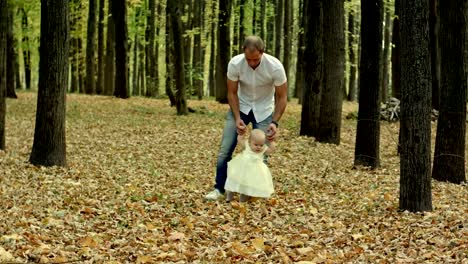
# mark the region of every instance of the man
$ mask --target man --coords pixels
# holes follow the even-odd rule
[[[253,128],[262,129],[267,135],[267,140],[274,141],[278,134],[278,123],[285,110],[287,103],[287,81],[284,67],[278,59],[268,54],[264,53],[264,43],[258,36],[250,36],[245,39],[243,46],[244,53],[236,56],[231,59],[228,65],[227,78],[228,101],[230,108],[226,120],[217,161],[215,189],[206,195],[204,199],[211,200],[217,200],[223,196],[224,192],[224,187],[227,176],[227,164],[231,159],[232,155],[237,143],[237,134],[242,135],[246,133],[248,124],[251,123]]]

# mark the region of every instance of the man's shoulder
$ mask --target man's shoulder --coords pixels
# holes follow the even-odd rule
[[[263,53],[263,55],[265,59],[266,62],[273,66],[279,67],[283,67],[282,62],[281,64],[280,60],[273,56],[269,54],[265,53]]]
[[[243,61],[245,61],[245,57],[243,53],[241,54],[239,54],[231,58],[230,62],[228,63],[232,64],[236,64],[235,65],[239,64]]]

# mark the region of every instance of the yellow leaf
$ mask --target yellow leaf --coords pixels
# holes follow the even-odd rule
[[[136,262],[137,264],[141,263],[142,264],[147,263],[151,263],[153,262],[153,258],[151,256],[147,256],[143,255],[144,256],[138,256]]]
[[[179,240],[183,240],[185,237],[184,233],[176,232],[175,232],[170,235],[172,236],[169,236],[169,239],[174,241]]]
[[[98,244],[92,237],[86,236],[88,237],[81,238],[79,241],[80,245],[84,247],[94,248],[98,246]]]
[[[262,238],[256,238],[252,240],[252,244],[254,248],[258,250],[262,250],[262,252],[265,248],[264,241]]]

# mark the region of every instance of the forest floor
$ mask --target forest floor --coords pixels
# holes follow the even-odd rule
[[[275,194],[269,199],[261,199],[247,203],[206,202],[203,197],[213,187],[215,163],[227,106],[211,101],[189,101],[189,105],[199,112],[185,116],[176,116],[176,110],[169,107],[169,101],[136,97],[125,100],[101,96],[67,95],[67,167],[36,167],[28,163],[34,136],[36,93],[19,92],[17,100],[7,99],[6,136],[6,152],[0,151],[0,262],[101,263],[231,263],[468,263],[468,188],[466,184],[458,185],[432,181],[433,212],[423,213],[400,212],[398,208],[399,184],[399,158],[397,154],[398,123],[381,122],[381,169],[353,168],[356,120],[343,118],[350,112],[358,110],[355,103],[344,102],[340,145],[316,143],[314,139],[298,136],[301,107],[295,101],[290,103],[280,125],[280,136],[277,149],[269,161],[275,184]]]

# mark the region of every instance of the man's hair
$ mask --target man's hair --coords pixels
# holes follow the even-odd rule
[[[264,43],[262,39],[260,37],[256,36],[248,36],[245,40],[243,44],[243,50],[248,49],[250,50],[248,51],[253,51],[257,50],[260,52],[264,52]]]

